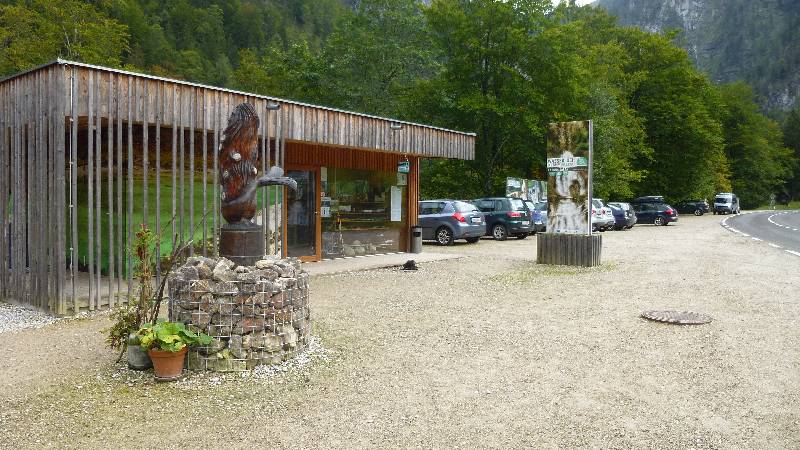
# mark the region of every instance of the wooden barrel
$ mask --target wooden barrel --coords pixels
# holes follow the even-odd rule
[[[598,234],[589,235],[577,234],[538,233],[537,238],[537,264],[567,265],[588,267],[601,265],[602,236]]]

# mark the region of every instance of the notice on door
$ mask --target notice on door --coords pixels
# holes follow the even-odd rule
[[[390,198],[391,206],[391,221],[398,222],[402,220],[402,188],[395,186],[391,186],[391,194]]]

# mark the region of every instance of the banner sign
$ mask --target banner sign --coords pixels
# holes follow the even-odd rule
[[[547,183],[544,181],[525,179],[520,178],[508,177],[506,185],[506,197],[518,198],[531,201],[538,203],[547,201]]]
[[[592,163],[593,153],[593,121],[551,123],[548,128],[547,141],[547,156],[548,184],[547,192],[548,204],[548,220],[547,231],[553,233],[591,234]]]

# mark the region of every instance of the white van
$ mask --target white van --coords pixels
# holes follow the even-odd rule
[[[738,197],[732,193],[717,193],[714,199],[713,210],[713,214],[739,214],[741,211]]]

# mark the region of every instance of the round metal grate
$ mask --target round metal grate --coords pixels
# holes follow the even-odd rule
[[[689,311],[652,310],[641,312],[642,317],[650,320],[673,324],[678,324],[695,325],[708,323],[712,321],[711,317],[707,315]]]

